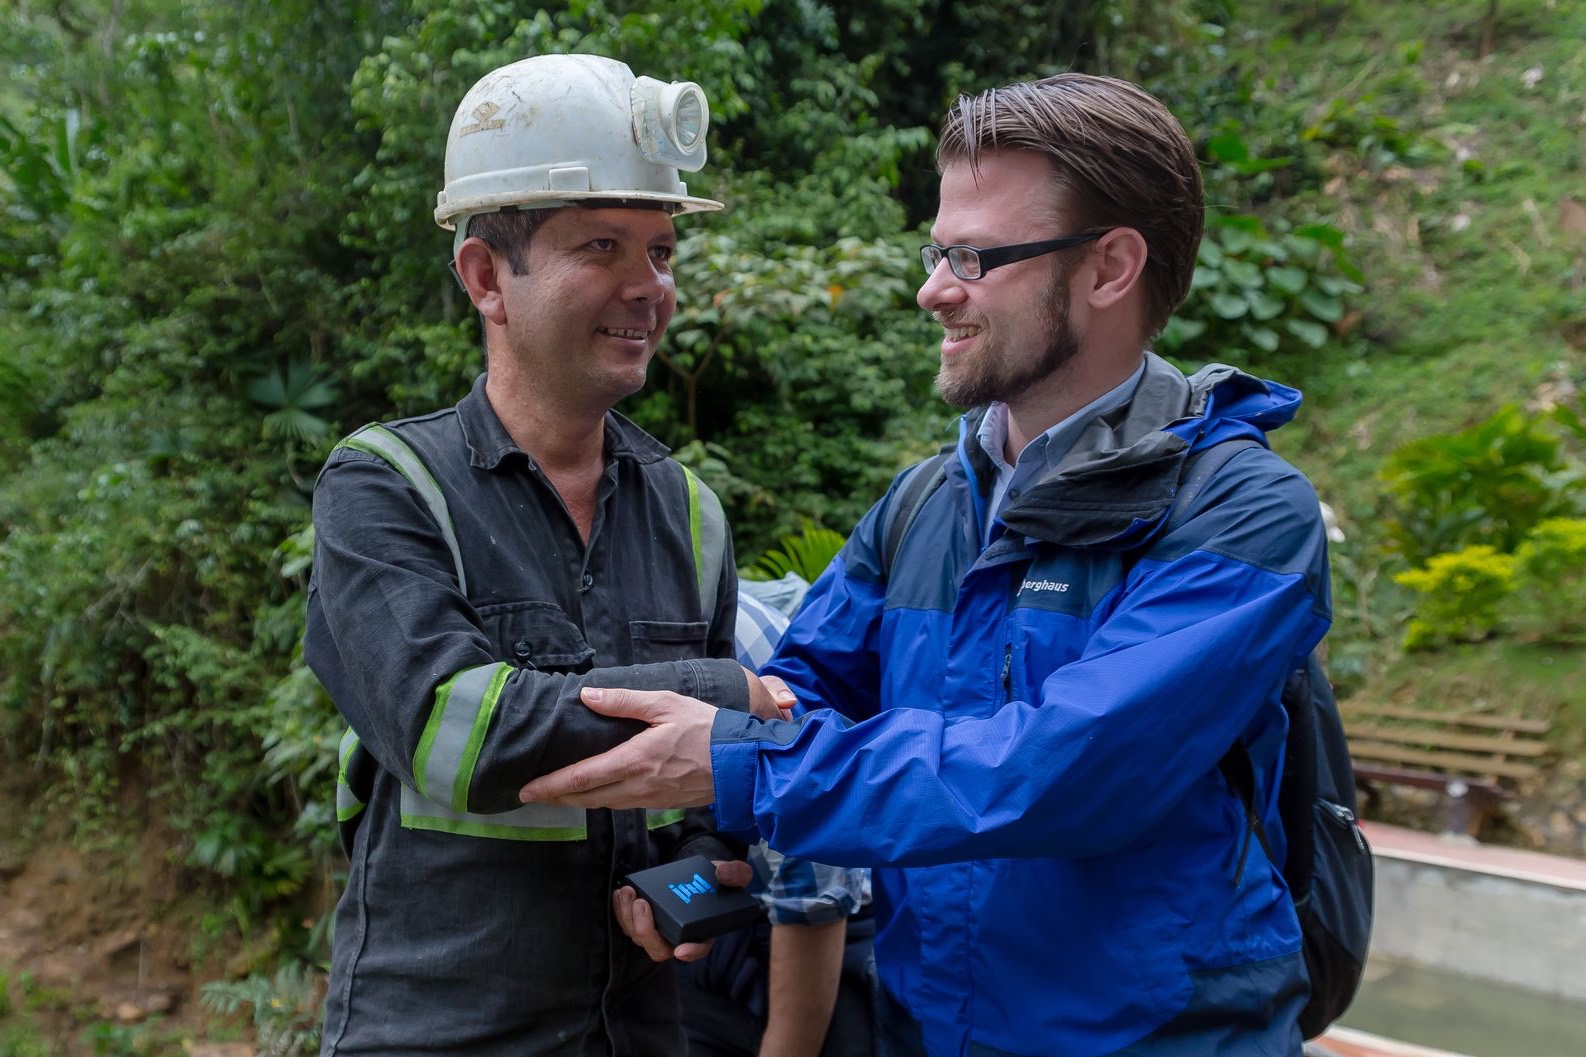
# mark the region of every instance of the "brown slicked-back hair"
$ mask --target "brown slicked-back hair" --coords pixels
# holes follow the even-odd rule
[[[967,163],[977,171],[981,154],[990,151],[1032,151],[1048,156],[1053,171],[1056,200],[1072,229],[1060,234],[1102,233],[1118,226],[1139,230],[1148,247],[1148,258],[1142,276],[1147,336],[1156,334],[1187,295],[1204,226],[1203,189],[1195,151],[1181,125],[1162,103],[1131,82],[1070,72],[1034,82],[1021,82],[960,98],[944,118],[937,153],[938,171],[954,163]]]

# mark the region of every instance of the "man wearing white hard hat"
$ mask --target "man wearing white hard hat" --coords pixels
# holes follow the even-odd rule
[[[742,885],[750,871],[700,811],[588,810],[519,804],[516,791],[527,780],[626,740],[637,725],[593,715],[578,702],[584,686],[668,689],[733,709],[774,708],[768,690],[733,659],[736,574],[719,501],[661,445],[611,408],[643,385],[647,366],[675,310],[673,215],[721,207],[689,193],[678,173],[703,166],[709,105],[697,85],[636,78],[624,63],[592,56],[539,56],[495,70],[469,90],[452,121],[435,220],[456,233],[452,267],[483,322],[488,369],[455,408],[361,429],[332,452],[315,490],[316,553],[304,654],[350,726],[342,745],[337,811],[351,866],[338,908],[323,1054],[679,1055],[684,1050],[668,959],[699,957],[704,945],[667,946],[655,932],[648,907],[619,883],[631,872],[694,854],[719,861],[719,881]]]

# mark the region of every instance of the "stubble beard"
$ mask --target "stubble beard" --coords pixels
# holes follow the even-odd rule
[[[1040,331],[1047,336],[1045,345],[1035,357],[1022,361],[1014,358],[1001,342],[988,340],[975,354],[972,361],[958,364],[951,371],[945,364],[938,369],[936,388],[948,404],[963,409],[978,407],[995,401],[1008,402],[1065,367],[1080,352],[1079,339],[1069,322],[1068,269],[1058,269],[1039,301]]]

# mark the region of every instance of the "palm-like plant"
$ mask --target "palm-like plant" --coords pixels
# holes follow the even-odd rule
[[[754,580],[777,580],[792,571],[812,583],[820,576],[845,543],[844,537],[833,530],[817,526],[805,518],[800,532],[781,537],[775,548],[769,550],[752,566],[742,571],[744,578]]]

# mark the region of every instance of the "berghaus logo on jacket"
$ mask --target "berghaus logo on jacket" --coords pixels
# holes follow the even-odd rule
[[[715,891],[715,887],[696,872],[693,878],[689,881],[671,884],[667,886],[685,905],[690,903],[693,896],[711,893]]]

